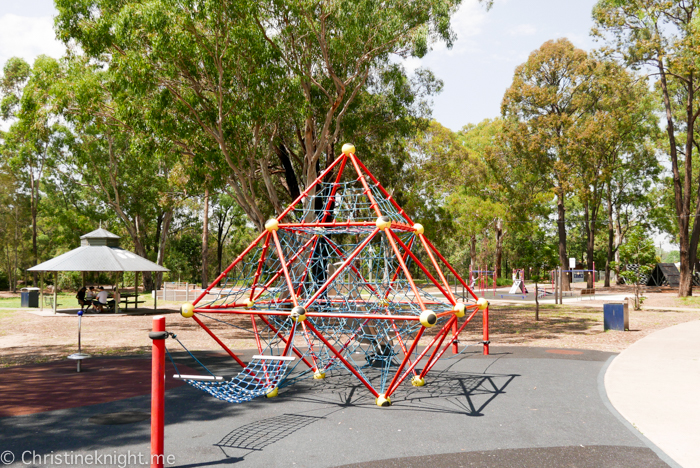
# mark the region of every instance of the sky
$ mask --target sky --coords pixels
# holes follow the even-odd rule
[[[443,92],[434,99],[434,119],[455,131],[470,123],[477,123],[487,118],[498,117],[503,93],[510,85],[515,68],[527,60],[528,55],[548,40],[566,37],[578,47],[588,50],[596,46],[588,34],[592,26],[591,13],[595,0],[495,0],[493,7],[488,11],[475,0],[463,0],[463,4],[453,18],[453,26],[458,38],[452,49],[448,49],[442,44],[436,44],[433,50],[422,59],[408,59],[404,65],[410,70],[421,66],[429,68],[444,82]],[[63,53],[63,45],[54,38],[53,17],[56,13],[52,0],[0,0],[0,67],[12,56],[19,56],[31,63],[40,53],[56,57]]]

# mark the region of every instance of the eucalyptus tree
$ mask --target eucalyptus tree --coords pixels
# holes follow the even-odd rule
[[[314,180],[321,169],[333,161],[336,142],[341,138],[344,120],[357,97],[369,91],[372,78],[395,68],[390,61],[393,55],[423,55],[434,41],[443,40],[450,46],[455,37],[450,28],[450,17],[460,0],[428,0],[387,6],[378,2],[330,1],[295,1],[262,2],[206,0],[57,0],[57,29],[64,42],[76,42],[88,56],[109,62],[109,67],[153,104],[149,119],[156,133],[174,142],[192,161],[226,179],[228,190],[255,225],[261,229],[270,211],[280,213],[285,205],[282,198],[293,198]]]
[[[697,97],[700,86],[697,53],[700,37],[697,26],[699,20],[700,4],[697,0],[632,0],[623,2],[615,0],[601,0],[596,4],[593,13],[596,26],[594,33],[606,39],[613,50],[619,53],[627,64],[636,69],[644,69],[656,78],[656,90],[663,103],[667,144],[671,162],[675,217],[678,228],[680,256],[680,275],[679,296],[692,295],[692,271],[697,259],[697,249],[700,238],[700,198],[695,195],[700,188],[700,177],[693,170],[693,153],[697,148],[696,126],[700,111],[700,103]]]
[[[127,233],[138,255],[151,258],[162,265],[170,226],[174,211],[188,183],[187,176],[170,143],[159,138],[151,132],[146,114],[150,107],[135,105],[138,97],[108,70],[79,56],[69,56],[64,62],[61,75],[52,86],[55,111],[61,113],[67,124],[62,136],[63,148],[59,162],[61,167],[59,184],[66,187],[73,186],[81,187],[90,193],[94,204],[101,207],[101,212],[113,212]],[[148,291],[153,287],[152,274],[144,272],[144,285]]]
[[[587,269],[593,270],[595,242],[603,200],[607,200],[608,228],[608,240],[606,264],[605,285],[609,287],[610,265],[619,242],[614,246],[614,198],[619,196],[619,190],[629,190],[630,186],[642,187],[646,182],[653,181],[659,170],[659,166],[653,156],[658,137],[658,120],[655,115],[656,103],[651,94],[646,79],[636,76],[611,60],[602,59],[593,61],[595,71],[587,90],[588,116],[577,121],[572,149],[575,176],[573,185],[575,194],[583,209],[583,227],[585,232]],[[593,277],[589,274],[587,287],[593,287]]]
[[[19,189],[29,192],[31,224],[32,254],[35,264],[39,262],[39,256],[37,240],[38,230],[37,222],[40,208],[41,184],[56,152],[56,136],[59,125],[51,106],[50,89],[59,74],[59,63],[50,57],[40,55],[31,67],[21,58],[12,58],[5,64],[0,82],[0,91],[2,98],[0,105],[2,119],[11,122],[9,130],[4,133],[1,152],[19,184]],[[34,285],[38,284],[36,271],[33,275]]]
[[[584,50],[577,49],[566,38],[546,42],[537,50],[533,52],[525,63],[517,67],[511,87],[506,91],[502,105],[502,112],[504,119],[504,136],[507,147],[508,164],[519,176],[528,178],[528,184],[533,192],[551,192],[556,200],[559,261],[563,269],[567,269],[566,200],[574,192],[575,170],[575,142],[579,121],[587,117],[589,110],[588,94],[595,67]],[[568,289],[568,277],[564,276],[564,288]]]

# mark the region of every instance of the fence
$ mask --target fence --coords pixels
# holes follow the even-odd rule
[[[156,291],[158,301],[164,301],[185,302],[194,300],[202,293],[202,288],[195,284],[176,282],[164,282],[161,290]]]

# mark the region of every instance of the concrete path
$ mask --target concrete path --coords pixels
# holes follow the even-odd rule
[[[692,321],[655,332],[632,345],[613,360],[605,375],[605,387],[610,401],[619,412],[643,434],[684,468],[700,468],[700,321]]]

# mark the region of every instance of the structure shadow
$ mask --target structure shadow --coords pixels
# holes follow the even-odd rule
[[[323,417],[298,414],[285,414],[256,421],[236,428],[214,445],[223,448],[233,448],[252,451],[260,451],[297,431],[325,418]]]
[[[406,411],[460,414],[467,416],[483,416],[485,408],[499,396],[505,394],[507,386],[520,374],[477,373],[454,371],[449,368],[438,372],[433,371],[426,378],[426,385],[422,387],[414,387],[404,382],[391,397],[393,408]],[[310,403],[333,404],[343,407],[364,407],[375,408],[375,398],[353,375],[337,373],[321,381],[302,381],[290,387],[281,395],[285,398],[296,399]]]

